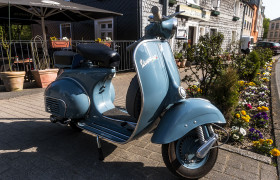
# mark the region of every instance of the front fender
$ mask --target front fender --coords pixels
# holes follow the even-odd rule
[[[171,107],[165,114],[161,120],[157,128],[155,129],[154,134],[151,140],[153,143],[162,144],[166,144],[177,140],[182,137],[193,129],[201,125],[211,123],[226,123],[225,119],[221,112],[213,105],[207,100],[199,98],[191,98],[182,101],[179,103]]]

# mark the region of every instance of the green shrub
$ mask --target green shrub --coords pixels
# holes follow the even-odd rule
[[[259,54],[254,51],[252,51],[245,59],[244,66],[242,74],[243,78],[241,78],[250,81],[252,81],[257,75],[257,74],[259,71],[261,62],[260,61]]]
[[[232,113],[233,109],[234,110],[238,103],[239,98],[238,87],[238,75],[236,70],[232,68],[228,68],[224,71],[222,71],[221,75],[217,77],[214,83],[210,86],[210,90],[208,96],[212,103],[216,105],[221,111],[223,113],[227,120],[230,120]]]
[[[256,54],[257,52],[260,59],[260,67],[264,67],[265,63],[270,62],[271,62],[273,55],[273,51],[271,49],[267,48],[263,49],[264,48],[258,48],[255,50]]]
[[[220,75],[223,68],[223,60],[220,56],[222,50],[221,46],[224,38],[223,34],[219,33],[211,36],[208,34],[199,38],[199,42],[195,45],[188,47],[187,52],[187,60],[195,64],[195,66],[189,67],[185,70],[192,72],[183,79],[188,85],[190,82],[194,82],[198,81],[200,83],[200,87],[202,91],[202,96],[207,96],[209,88],[214,81],[216,77]]]

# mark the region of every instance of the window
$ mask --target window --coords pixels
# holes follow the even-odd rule
[[[278,32],[275,32],[274,37],[278,37]]]
[[[271,24],[271,29],[274,29],[274,23]]]
[[[244,22],[244,27],[242,28],[246,28],[246,19]]]
[[[210,36],[217,34],[217,29],[211,28],[210,31]]]
[[[189,4],[193,4],[198,5],[200,4],[199,1],[201,0],[187,0],[188,5]]]
[[[232,42],[235,42],[236,40],[236,31],[232,31]]]
[[[105,18],[107,19],[103,19],[95,20],[95,35],[96,37],[94,38],[101,38],[102,40],[110,38],[112,41],[114,37],[113,36],[113,19],[111,18]]]
[[[272,39],[273,35],[273,32],[270,32],[270,36]]]
[[[205,28],[204,27],[200,27],[199,32],[199,36],[204,36],[205,34]]]
[[[236,0],[235,2],[234,9],[234,16],[239,17],[240,15],[240,7],[242,7],[240,2]]]
[[[276,23],[276,29],[279,29],[279,23]]]
[[[220,6],[220,0],[212,0],[212,8],[216,10],[218,10]]]
[[[63,23],[65,24],[60,24],[60,38],[67,37],[68,39],[72,38],[71,24],[69,23]]]

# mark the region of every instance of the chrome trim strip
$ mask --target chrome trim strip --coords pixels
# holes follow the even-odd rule
[[[116,119],[111,118],[103,115],[102,117],[104,117],[106,119],[118,122],[124,122],[130,124],[132,126],[134,126],[134,129],[137,124],[138,123],[135,123],[127,121]]]
[[[67,106],[65,102],[61,99],[56,98],[48,96],[45,96],[45,104],[46,106],[46,98],[54,99],[59,101],[63,102],[64,106],[65,106],[64,117],[65,119],[66,116]],[[46,108],[47,107],[45,107],[45,108]]]
[[[112,130],[100,125],[94,124],[96,126],[103,128],[107,130],[115,133],[125,137],[129,138],[130,136],[125,135],[119,132]]]
[[[114,141],[109,138],[103,136],[99,134],[94,133],[84,128],[85,127],[89,127],[89,130],[91,128],[96,130],[99,131],[100,131],[105,134],[115,137],[115,138],[120,140],[124,142],[126,141],[126,140],[110,134],[99,129],[86,125],[81,126],[79,125],[80,128],[87,131],[88,132],[89,132],[98,136],[100,136],[104,138],[105,139],[107,139],[111,141],[117,143],[121,143],[119,142]]]

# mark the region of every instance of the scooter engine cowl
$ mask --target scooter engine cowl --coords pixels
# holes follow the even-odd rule
[[[48,112],[56,116],[66,118],[75,119],[79,119],[85,117],[89,109],[90,105],[90,101],[89,97],[84,89],[81,84],[70,78],[64,78],[57,80],[50,84],[46,90],[45,93],[45,108],[46,112]]]

